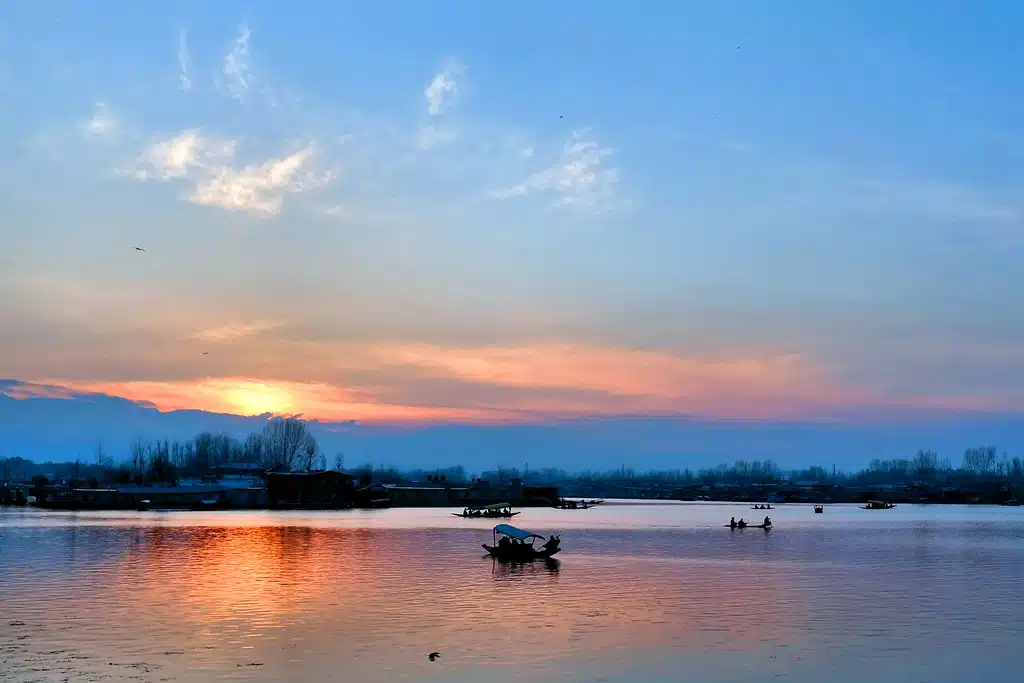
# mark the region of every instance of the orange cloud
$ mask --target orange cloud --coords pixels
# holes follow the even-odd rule
[[[680,355],[666,350],[638,350],[567,344],[548,344],[526,347],[451,348],[417,344],[401,345],[355,346],[336,349],[331,382],[268,380],[244,376],[165,381],[46,381],[81,391],[102,393],[154,404],[161,410],[192,409],[247,415],[265,414],[296,415],[327,421],[348,420],[391,422],[451,421],[517,421],[559,417],[660,414],[736,418],[770,418],[812,414],[824,407],[863,404],[865,397],[831,383],[825,372],[802,356],[790,354],[750,354],[743,356],[701,357]],[[308,374],[296,364],[296,373]]]
[[[356,420],[389,422],[393,421],[470,420],[483,416],[483,411],[433,408],[416,406],[392,405],[370,401],[358,397],[354,392],[324,384],[280,381],[264,381],[247,378],[210,378],[198,380],[169,382],[147,381],[112,382],[64,382],[76,391],[106,394],[134,401],[151,403],[163,411],[190,409],[241,415],[301,415],[307,418],[328,421]]]

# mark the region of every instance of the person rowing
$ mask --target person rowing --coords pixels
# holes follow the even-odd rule
[[[769,517],[767,516],[766,515],[763,522],[763,526],[766,528],[771,527],[772,523]]]
[[[730,528],[735,528],[738,526],[734,516],[732,517],[729,524]]]
[[[741,518],[738,523],[737,526],[740,528],[744,528],[748,525],[747,524],[743,518]]]

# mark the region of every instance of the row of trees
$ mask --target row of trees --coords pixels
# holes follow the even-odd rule
[[[174,481],[181,475],[199,476],[210,471],[213,467],[243,462],[257,464],[261,469],[278,468],[291,471],[311,470],[315,468],[326,469],[326,458],[304,421],[293,418],[276,418],[269,421],[260,432],[251,433],[243,441],[223,434],[202,433],[188,441],[163,441],[149,442],[137,441],[132,445],[128,465],[120,469],[117,479],[160,481]]]

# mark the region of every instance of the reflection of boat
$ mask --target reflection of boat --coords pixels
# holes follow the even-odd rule
[[[537,561],[521,561],[492,558],[492,574],[500,577],[534,575],[545,573],[554,575],[559,573],[560,560],[548,557]]]
[[[817,513],[823,513],[823,506],[821,505],[815,505],[814,508],[814,512]]]
[[[512,512],[510,503],[498,503],[493,505],[481,506],[471,506],[466,508],[464,512],[460,513],[452,513],[454,516],[466,518],[511,518],[521,513],[519,512]]]
[[[534,545],[536,539],[545,540],[543,536],[535,533],[523,530],[507,524],[499,524],[493,528],[494,545],[481,544],[489,555],[501,560],[514,561],[526,561],[549,558],[560,551],[558,538],[553,536],[538,548]]]
[[[890,509],[896,507],[896,505],[892,503],[882,501],[872,500],[868,501],[866,505],[861,506],[860,505],[861,509],[874,510],[881,510]]]

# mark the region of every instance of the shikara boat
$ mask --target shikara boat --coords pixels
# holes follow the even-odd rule
[[[883,501],[871,500],[873,501],[868,501],[866,505],[862,505],[860,509],[873,510],[883,510],[895,508],[897,506],[893,503]]]
[[[539,534],[523,530],[507,524],[499,524],[493,528],[493,545],[481,544],[489,555],[500,560],[513,561],[527,561],[550,558],[560,551],[558,536],[553,536],[547,539]],[[538,539],[545,542],[539,546],[534,543]]]
[[[604,500],[600,500],[596,499],[592,500],[583,500],[579,501],[566,499],[561,499],[553,508],[566,510],[587,509],[604,503]]]
[[[466,518],[511,518],[521,513],[519,512],[512,512],[510,503],[498,503],[493,505],[481,506],[472,506],[468,507],[461,513],[452,513],[454,516]]]
[[[769,504],[756,504],[749,509],[756,510],[771,510],[776,509]]]

